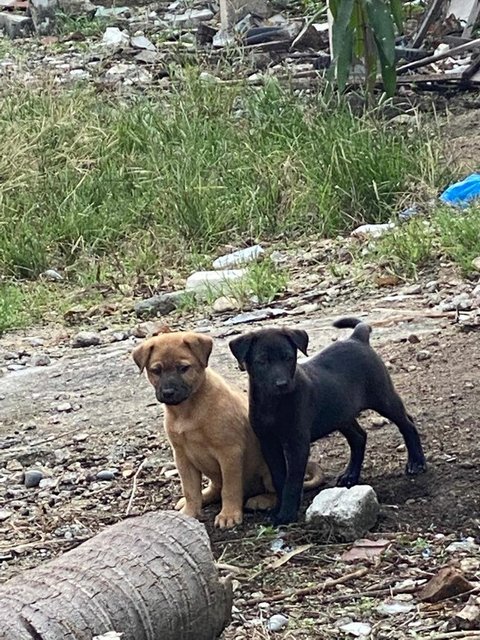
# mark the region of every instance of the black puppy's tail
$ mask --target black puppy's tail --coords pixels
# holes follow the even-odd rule
[[[350,317],[343,317],[333,322],[333,326],[337,328],[353,328],[354,330],[350,337],[361,341],[368,344],[371,331],[372,331],[371,327],[358,318]]]

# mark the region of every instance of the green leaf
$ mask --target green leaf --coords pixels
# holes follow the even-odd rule
[[[390,11],[393,17],[396,26],[399,32],[403,34],[403,19],[404,15],[402,1],[400,0],[390,0]]]
[[[387,61],[385,57],[382,50],[378,47],[378,52],[380,61],[382,78],[385,92],[389,98],[394,95],[396,87],[396,71],[395,66],[390,64],[388,60]]]
[[[372,29],[379,53],[381,52],[384,59],[393,67],[395,64],[395,38],[393,18],[388,6],[384,0],[366,0],[365,2],[368,18]]]
[[[332,30],[332,45],[333,49],[332,56],[334,60],[338,58],[345,45],[348,46],[347,32],[349,31],[349,25],[352,14],[354,4],[354,0],[339,0],[338,12],[336,18],[333,23]]]
[[[352,30],[348,30],[345,34],[342,47],[336,60],[336,75],[338,87],[340,91],[343,91],[348,80],[350,69],[352,65],[353,53],[353,34]]]

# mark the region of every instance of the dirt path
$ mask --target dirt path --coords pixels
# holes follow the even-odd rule
[[[178,494],[179,484],[161,425],[162,411],[145,379],[138,375],[129,355],[135,341],[132,337],[125,342],[74,350],[65,345],[52,350],[52,363],[46,367],[34,367],[4,375],[0,381],[0,510],[10,514],[0,525],[0,581],[77,544],[105,526],[124,517],[136,468],[146,459],[133,505],[133,514],[156,508],[172,508]],[[446,318],[428,318],[422,296],[383,297],[377,294],[353,308],[341,305],[327,312],[314,311],[267,324],[296,324],[310,333],[311,353],[326,345],[340,333],[331,327],[331,320],[343,312],[366,314],[375,328],[372,341],[390,367],[396,385],[420,427],[430,471],[418,479],[407,478],[403,473],[406,455],[400,434],[393,425],[374,426],[371,415],[361,419],[369,434],[363,480],[374,487],[383,506],[379,534],[404,532],[415,537],[430,532],[460,535],[477,534],[480,509],[480,470],[476,464],[480,454],[478,385],[480,361],[478,334],[462,332]],[[257,538],[262,517],[248,515],[243,526],[230,533],[211,531],[212,509],[204,515],[217,557],[255,566],[267,554],[270,538]],[[228,349],[228,328],[217,322],[208,328],[216,340],[211,363],[222,374],[246,388],[246,375],[238,373]],[[314,456],[320,459],[330,485],[347,461],[347,448],[341,437],[333,436],[314,446]],[[22,468],[40,464],[47,478],[38,489],[27,489],[20,483]],[[238,607],[243,608],[246,596],[259,588],[281,588],[290,572],[277,572],[278,582],[270,586],[250,581],[240,595]],[[253,609],[247,606],[225,638],[243,638],[240,628],[248,628]],[[27,334],[5,338],[0,344],[0,358],[19,345],[29,345]],[[114,479],[106,482],[96,479],[97,471],[114,469]],[[306,574],[298,573],[299,585],[311,579],[311,562]],[[306,534],[301,525],[291,533],[297,542]],[[336,637],[332,635],[297,635],[291,638]],[[238,332],[249,327],[240,325]]]

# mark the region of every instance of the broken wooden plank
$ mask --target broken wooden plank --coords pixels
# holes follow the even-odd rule
[[[462,36],[466,38],[471,38],[473,30],[479,18],[480,14],[480,0],[476,0],[473,5],[470,14],[467,19],[466,25],[463,32]]]
[[[420,60],[411,62],[401,66],[397,69],[397,73],[401,73],[405,71],[418,68],[459,54],[469,50],[474,51],[480,48],[480,38],[473,40],[468,43],[463,44],[438,54],[424,58]]]
[[[425,38],[430,27],[440,14],[445,1],[446,0],[431,0],[431,1],[422,21],[419,26],[417,31],[412,40],[411,47],[415,49],[420,48]]]

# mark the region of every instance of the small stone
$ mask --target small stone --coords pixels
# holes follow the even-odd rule
[[[1,509],[0,512],[0,522],[3,522],[10,518],[12,514],[13,513],[7,510]]]
[[[431,359],[432,355],[429,351],[425,350],[422,350],[417,352],[416,358],[418,362],[425,361]]]
[[[143,35],[138,35],[140,36],[135,36],[131,38],[130,43],[133,48],[139,49],[143,50],[156,51],[155,45]]]
[[[40,366],[48,366],[51,362],[51,361],[50,357],[46,354],[37,354],[32,356],[30,360],[30,364],[37,367]]]
[[[415,334],[411,334],[407,337],[407,341],[412,344],[416,344],[420,343],[420,338]]]
[[[74,338],[72,343],[72,347],[77,348],[84,348],[99,345],[101,341],[101,338],[99,334],[95,332],[85,331],[80,331]]]
[[[438,291],[439,287],[439,283],[437,280],[433,280],[428,282],[425,286],[425,290],[429,293],[434,293]]]
[[[267,624],[267,628],[269,631],[276,632],[282,630],[288,623],[288,618],[285,616],[280,614],[276,614],[271,616]]]
[[[14,352],[6,352],[3,356],[4,360],[11,361],[19,359],[20,355],[18,353]]]
[[[33,348],[37,348],[43,346],[45,342],[42,338],[36,337],[29,337],[31,338],[27,338],[27,339],[29,343]]]
[[[22,370],[26,367],[25,366],[24,364],[10,364],[8,365],[7,366],[7,370],[12,371],[17,371]]]
[[[226,312],[234,310],[239,307],[236,299],[232,297],[228,296],[221,296],[215,300],[212,306],[213,311],[220,313]]]
[[[480,271],[480,256],[472,260],[472,266],[476,271]]]
[[[38,486],[43,478],[44,477],[42,472],[38,470],[33,469],[25,471],[24,483],[26,488],[33,488]]]
[[[419,284],[415,284],[403,289],[402,293],[403,293],[407,295],[417,295],[421,294],[423,290],[421,285]]]
[[[126,331],[119,331],[111,334],[111,341],[114,342],[119,342],[127,340],[130,334]]]
[[[101,470],[103,471],[99,471],[96,475],[96,479],[102,481],[110,481],[114,480],[115,476],[115,473],[111,470]]]
[[[376,611],[381,614],[388,616],[407,613],[411,611],[416,607],[413,603],[409,603],[394,601],[391,602],[385,602],[376,607]]]
[[[7,471],[15,472],[19,471],[23,471],[23,465],[16,459],[11,459],[6,463],[5,467]]]
[[[71,403],[67,402],[63,402],[56,406],[56,410],[61,413],[64,412],[68,412],[73,411],[73,407]]]
[[[177,308],[178,303],[184,295],[184,291],[178,291],[174,292],[156,295],[136,303],[134,308],[135,312],[138,317],[167,315]]]
[[[461,572],[453,567],[443,567],[423,588],[419,594],[419,598],[424,601],[432,603],[438,602],[442,600],[451,598],[471,590],[473,586],[464,576]]]
[[[352,635],[356,637],[367,637],[370,635],[372,628],[370,624],[364,623],[355,622],[351,622],[346,624],[341,625],[339,628],[346,633]]]
[[[372,427],[379,428],[380,428],[388,424],[389,424],[389,420],[381,416],[375,416],[371,418],[371,423]]]
[[[358,485],[349,489],[340,487],[322,490],[316,497],[306,511],[306,522],[313,524],[327,536],[332,535],[343,541],[353,541],[364,536],[377,522],[380,509],[376,494],[372,487],[367,485]]]
[[[85,442],[89,437],[89,435],[90,434],[82,432],[84,433],[75,434],[73,437],[73,441],[78,443],[81,442]]]

